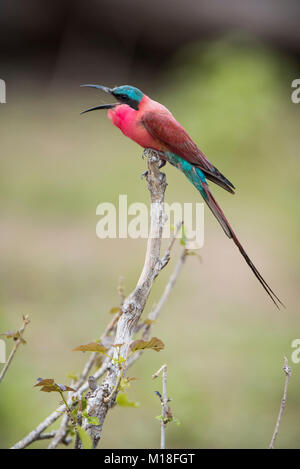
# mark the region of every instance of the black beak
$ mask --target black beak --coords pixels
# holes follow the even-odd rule
[[[93,107],[83,111],[79,114],[85,114],[83,113],[89,112],[94,110],[103,109],[111,109],[115,107],[118,103],[114,103],[112,104],[106,104]],[[112,90],[109,88],[101,85],[89,84],[85,84],[83,85],[79,85],[82,87],[89,87],[99,89],[107,93],[111,93]]]

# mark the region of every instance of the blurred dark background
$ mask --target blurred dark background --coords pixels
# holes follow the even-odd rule
[[[232,31],[236,31],[256,38],[284,53],[288,54],[299,60],[300,52],[300,33],[299,22],[300,6],[298,0],[259,0],[247,1],[227,0],[223,2],[216,0],[159,1],[143,2],[136,0],[88,0],[84,2],[77,0],[54,0],[50,2],[38,0],[28,0],[24,2],[17,0],[1,0],[0,33],[0,48],[1,70],[9,81],[17,72],[26,79],[33,76],[46,87],[53,78],[73,82],[84,77],[90,78],[94,76],[118,82],[144,80],[153,83],[159,84],[159,72],[169,58],[181,47],[192,42],[212,40]]]
[[[291,102],[292,80],[300,77],[300,54],[299,1],[279,0],[242,1],[190,0],[180,1],[94,0],[80,1],[2,0],[0,4],[0,78],[7,82],[7,104],[0,104],[0,332],[18,328],[23,314],[29,314],[32,321],[26,332],[27,345],[22,348],[0,387],[0,447],[9,447],[28,432],[57,406],[57,398],[31,389],[38,376],[53,377],[59,382],[67,382],[66,373],[79,373],[87,356],[71,353],[75,346],[97,339],[110,318],[108,311],[118,303],[117,284],[123,274],[127,294],[135,286],[145,253],[145,240],[99,240],[96,236],[96,206],[102,202],[118,202],[118,194],[128,194],[128,202],[149,202],[145,182],[139,179],[145,168],[140,148],[111,126],[102,112],[79,116],[79,111],[106,100],[98,91],[78,88],[83,82],[111,85],[128,84],[135,85],[170,109],[209,158],[238,188],[234,198],[215,187],[213,191],[260,271],[287,305],[284,311],[276,311],[236,250],[210,214],[205,211],[205,243],[200,252],[202,262],[191,256],[153,332],[166,343],[165,351],[145,354],[129,374],[138,378],[129,391],[130,398],[141,403],[139,409],[116,408],[109,414],[104,427],[102,447],[157,447],[159,443],[159,423],[154,417],[161,412],[151,375],[166,361],[169,368],[169,392],[174,413],[182,425],[168,427],[167,447],[254,447],[267,448],[273,432],[283,388],[282,356],[287,355],[293,370],[287,405],[278,437],[278,447],[299,447],[300,385],[299,365],[291,363],[291,341],[300,336],[299,305],[300,260],[299,173],[299,107]],[[177,170],[167,166],[167,202],[199,202],[199,195]],[[154,287],[145,314],[158,299],[181,251],[178,245],[170,264]],[[45,448],[45,441],[34,445]]]

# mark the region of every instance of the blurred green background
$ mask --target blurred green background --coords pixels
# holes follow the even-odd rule
[[[283,356],[289,357],[292,370],[288,399],[276,446],[298,448],[300,435],[300,365],[291,364],[291,341],[300,336],[299,299],[299,144],[299,107],[291,102],[291,81],[300,74],[296,62],[252,38],[226,35],[217,40],[188,44],[177,49],[161,70],[159,86],[149,80],[130,82],[169,108],[211,160],[238,187],[234,197],[214,186],[213,191],[256,265],[288,308],[279,311],[275,309],[234,246],[226,237],[212,215],[205,209],[205,243],[200,252],[202,263],[195,257],[189,258],[153,332],[165,342],[165,350],[158,353],[147,351],[128,373],[137,378],[129,390],[129,398],[141,402],[138,409],[115,407],[108,415],[103,429],[102,448],[159,447],[160,425],[155,418],[160,412],[160,404],[153,390],[160,390],[161,383],[150,378],[163,363],[168,363],[168,390],[174,415],[181,421],[181,427],[171,423],[167,430],[167,448],[266,448],[270,442],[279,409],[284,383]],[[141,149],[115,129],[101,112],[79,117],[79,111],[106,99],[95,91],[79,88],[79,82],[60,88],[55,81],[42,91],[28,83],[19,83],[21,91],[9,94],[7,103],[0,108],[1,147],[0,188],[0,332],[19,328],[22,314],[29,314],[31,319],[25,337],[28,343],[19,350],[11,368],[0,386],[0,444],[3,449],[20,439],[56,408],[58,396],[41,393],[32,387],[37,377],[54,377],[57,382],[67,382],[66,374],[80,371],[88,356],[71,352],[75,346],[97,339],[110,319],[109,309],[118,304],[118,278],[124,275],[126,294],[134,288],[143,263],[146,240],[101,240],[96,237],[96,206],[103,201],[117,203],[119,194],[128,194],[128,202],[148,202],[146,183],[139,178],[146,164],[141,157]],[[166,202],[198,202],[200,196],[179,172],[168,165],[165,170],[168,182]],[[178,244],[169,265],[155,283],[144,316],[159,298],[181,251]],[[31,447],[46,447],[48,442],[39,442]],[[13,344],[7,341],[8,352]]]

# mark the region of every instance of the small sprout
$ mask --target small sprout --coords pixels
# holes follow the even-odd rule
[[[170,422],[171,420],[172,422],[173,418],[172,412],[170,406],[168,406],[166,411],[166,415]]]
[[[120,312],[120,307],[114,307],[110,309],[109,314],[115,314]]]
[[[151,325],[155,323],[156,321],[157,320],[146,319],[144,322],[145,325]]]
[[[131,386],[131,381],[135,381],[137,379],[133,377],[125,377],[127,378],[122,378],[119,385],[119,391],[123,391]]]
[[[72,373],[67,373],[66,376],[68,378],[71,380],[76,381],[78,380],[78,375],[74,372],[70,372]]]
[[[185,254],[188,256],[197,256],[197,257],[199,260],[201,264],[203,262],[202,259],[201,255],[199,254],[198,250],[192,249],[186,249]]]
[[[158,415],[160,416],[157,416],[154,418],[160,421],[163,421],[164,420],[162,415]]]
[[[14,332],[10,331],[7,331],[7,332],[0,334],[0,336],[4,336],[8,339],[13,339],[15,341],[20,340],[20,341],[24,346],[26,343],[25,339],[23,339],[19,331]]]
[[[186,233],[185,231],[184,224],[182,224],[182,233],[180,243],[181,245],[186,246],[187,240]]]

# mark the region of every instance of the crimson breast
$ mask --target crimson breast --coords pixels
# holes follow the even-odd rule
[[[162,149],[160,143],[154,140],[145,128],[142,121],[142,111],[137,111],[129,106],[124,104],[125,105],[118,105],[114,108],[108,111],[108,116],[112,123],[122,131],[126,136],[140,145],[144,148],[153,148],[158,150]]]

